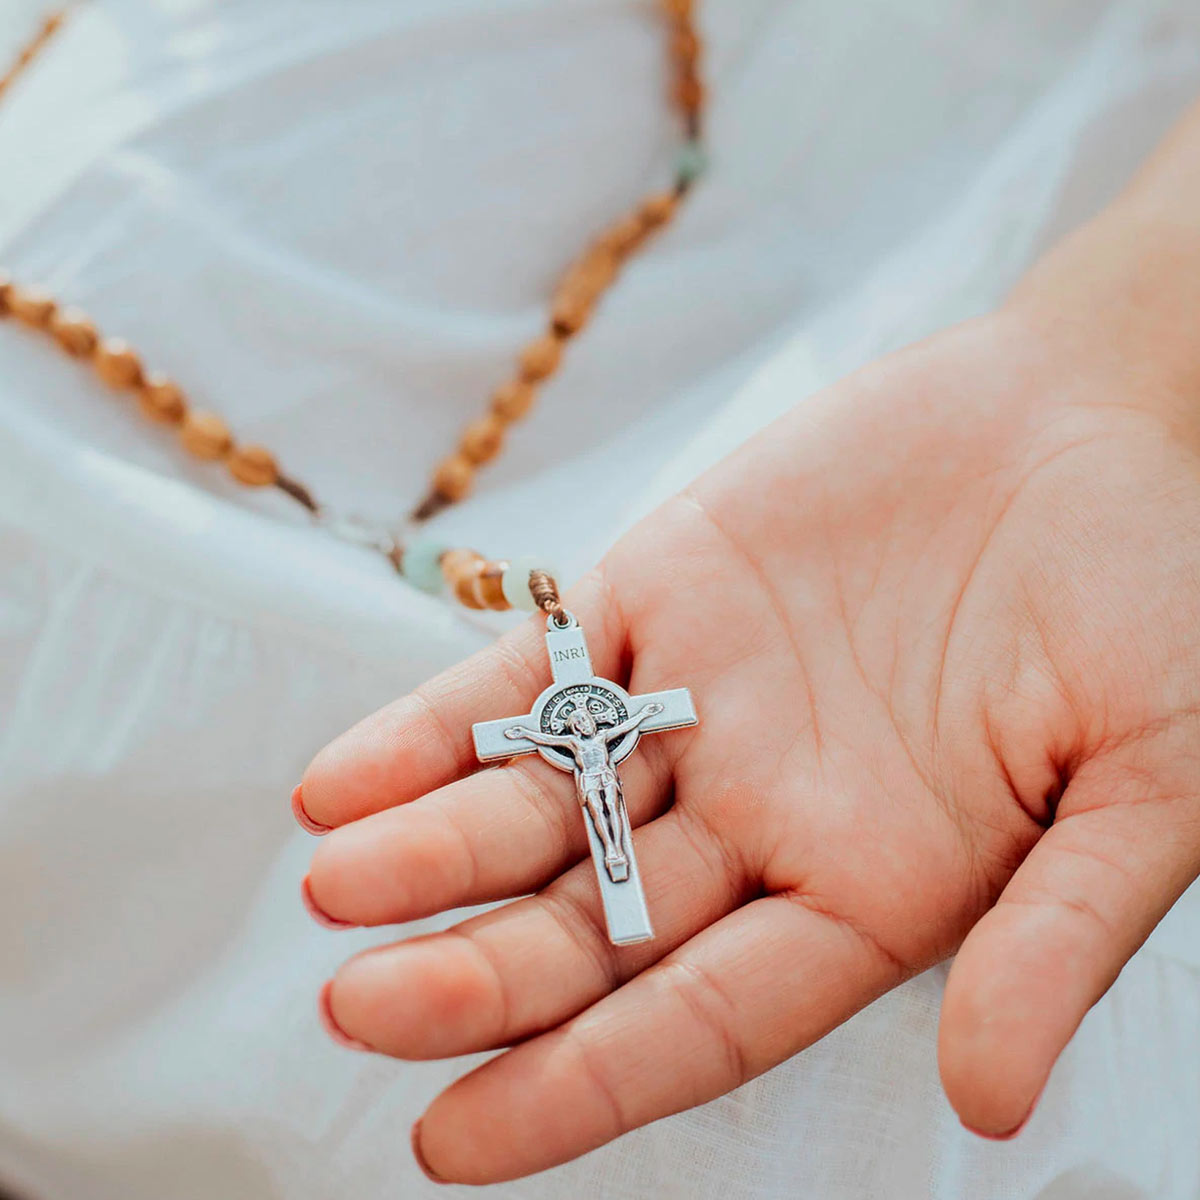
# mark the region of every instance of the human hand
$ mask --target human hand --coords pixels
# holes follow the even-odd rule
[[[939,1053],[946,1093],[968,1127],[1003,1136],[1022,1124],[1072,1031],[1200,867],[1200,464],[1192,434],[1176,422],[1171,382],[1078,336],[1057,339],[1022,306],[958,328],[878,364],[795,410],[626,536],[566,601],[587,630],[596,670],[641,691],[687,684],[702,718],[699,728],[646,740],[622,773],[656,940],[623,949],[608,944],[578,806],[556,772],[535,759],[474,772],[471,723],[525,707],[549,681],[537,620],[364,722],[322,751],[303,777],[303,803],[311,817],[337,828],[316,850],[307,887],[318,908],[345,922],[381,926],[471,904],[537,892],[453,929],[369,951],[346,962],[322,996],[329,1015],[352,1039],[397,1058],[426,1059],[512,1046],[434,1099],[415,1136],[419,1155],[440,1177],[479,1184],[527,1174],[574,1157],[636,1126],[718,1096],[806,1047],[887,989],[958,951],[944,997]]]

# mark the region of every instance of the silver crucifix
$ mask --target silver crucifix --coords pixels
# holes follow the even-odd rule
[[[568,612],[563,625],[548,617],[546,641],[554,683],[539,695],[529,714],[474,724],[473,735],[477,756],[483,763],[535,752],[557,769],[573,772],[597,875],[610,940],[619,946],[648,940],[654,937],[635,857],[617,765],[633,752],[641,735],[696,725],[698,718],[686,687],[632,697],[616,683],[595,677],[581,627]]]

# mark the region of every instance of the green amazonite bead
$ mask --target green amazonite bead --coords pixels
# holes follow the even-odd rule
[[[444,582],[440,566],[440,558],[448,549],[445,545],[426,539],[416,539],[405,546],[401,561],[401,573],[415,587],[427,593],[436,594],[443,590]]]
[[[686,184],[690,184],[696,181],[706,171],[708,164],[708,157],[704,148],[700,142],[694,140],[686,143],[680,148],[677,154],[675,168],[677,180]]]
[[[555,574],[553,566],[547,562],[544,556],[524,555],[510,561],[502,577],[502,588],[505,598],[514,609],[531,612],[537,609],[528,585],[530,572],[536,569],[545,571],[553,576]]]

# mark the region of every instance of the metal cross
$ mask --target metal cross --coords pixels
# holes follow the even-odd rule
[[[610,940],[619,946],[648,940],[654,937],[635,857],[617,765],[633,752],[641,735],[696,725],[698,720],[688,689],[682,688],[631,696],[617,684],[594,675],[582,629],[569,613],[566,626],[548,618],[546,641],[554,683],[539,695],[529,714],[478,723],[472,727],[476,754],[483,763],[535,752],[556,768],[574,773],[578,799],[585,813],[589,845],[596,870]]]

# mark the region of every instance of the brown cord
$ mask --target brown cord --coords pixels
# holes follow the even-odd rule
[[[559,625],[567,625],[569,620],[560,599],[557,584],[553,577],[543,570],[532,570],[529,577],[529,590],[536,604]]]

